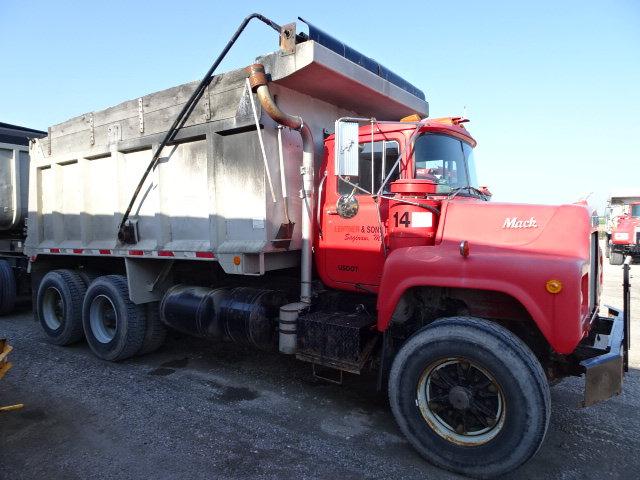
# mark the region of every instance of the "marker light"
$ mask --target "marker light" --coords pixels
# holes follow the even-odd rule
[[[563,286],[561,281],[556,279],[551,279],[546,282],[546,289],[549,293],[554,294],[558,294],[562,290]]]
[[[239,256],[234,256],[233,259],[233,264],[237,266],[239,266],[241,263],[241,257]]]
[[[460,243],[459,248],[460,254],[465,258],[469,256],[470,251],[469,246],[469,242],[465,240],[464,240]]]
[[[421,119],[421,117],[416,113],[403,117],[400,121],[403,122],[419,122]]]

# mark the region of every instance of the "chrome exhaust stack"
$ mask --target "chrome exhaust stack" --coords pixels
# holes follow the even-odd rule
[[[256,93],[263,109],[277,123],[300,132],[302,139],[303,153],[301,171],[303,188],[301,192],[303,203],[303,212],[301,222],[301,284],[300,301],[308,305],[311,303],[312,250],[313,240],[314,185],[314,145],[312,133],[301,117],[288,114],[282,111],[276,104],[269,89],[264,67],[262,64],[254,64],[246,68],[249,74],[249,80],[252,91]]]

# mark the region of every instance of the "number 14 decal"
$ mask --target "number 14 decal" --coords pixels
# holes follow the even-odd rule
[[[404,225],[405,229],[409,227],[411,223],[409,215],[409,212],[405,211],[400,217],[399,212],[395,212],[393,216],[393,217],[395,221],[395,226],[396,228],[400,226],[400,224]]]

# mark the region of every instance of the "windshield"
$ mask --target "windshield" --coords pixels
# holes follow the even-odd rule
[[[640,217],[640,204],[636,204],[638,205],[632,205],[631,208],[631,216],[636,217]]]
[[[473,149],[468,143],[447,135],[430,133],[422,135],[416,139],[414,146],[414,155],[415,167],[414,178],[431,180],[438,185],[437,193],[448,193],[457,188],[470,186],[478,188],[473,155]]]

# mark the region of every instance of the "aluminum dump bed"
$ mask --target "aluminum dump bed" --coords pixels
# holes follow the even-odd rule
[[[277,125],[255,104],[265,147],[271,189],[261,152],[245,71],[241,69],[215,76],[173,144],[164,149],[158,168],[148,177],[129,218],[137,223],[139,241],[131,246],[117,241],[118,224],[154,150],[197,85],[196,81],[135,99],[101,111],[90,112],[49,128],[48,136],[34,142],[31,147],[31,169],[29,193],[29,226],[26,250],[27,255],[111,255],[141,258],[185,258],[220,262],[227,273],[260,274],[268,270],[295,266],[299,260],[301,202],[299,197],[301,145],[299,132],[283,129],[284,170],[280,172]],[[283,110],[298,114],[312,130],[318,159],[322,157],[324,132],[333,130],[335,120],[343,116],[364,116],[395,120],[413,113],[428,115],[428,104],[421,98],[310,39],[296,45],[294,53],[277,52],[259,58],[271,76],[273,93]],[[284,219],[283,190],[287,190],[289,216],[295,224],[290,242],[273,242]]]
[[[42,137],[44,132],[32,129],[0,122],[0,251],[8,248],[4,240],[19,238],[24,235],[24,222],[27,216],[27,212],[29,161],[28,146],[30,138]]]

